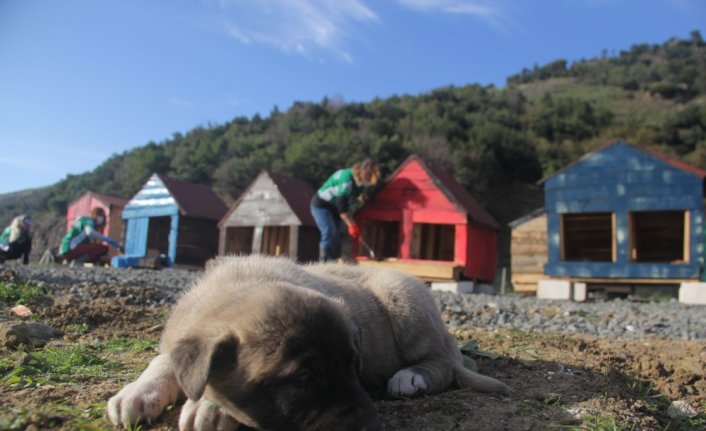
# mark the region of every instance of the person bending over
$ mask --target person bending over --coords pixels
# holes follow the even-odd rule
[[[360,229],[348,211],[348,207],[353,196],[363,199],[364,195],[362,193],[365,187],[375,185],[380,177],[380,170],[372,159],[367,158],[359,162],[355,163],[352,167],[338,170],[325,181],[312,198],[310,208],[321,235],[319,260],[333,260],[340,257],[340,247],[341,219],[345,222],[349,234],[356,240],[360,237]]]
[[[111,238],[100,233],[105,225],[106,217],[102,208],[92,208],[90,217],[85,216],[79,217],[66,234],[63,239],[60,248],[60,254],[62,259],[67,262],[83,263],[86,262],[96,262],[109,251],[108,246],[101,243],[104,242],[118,249],[121,249],[119,242]]]
[[[31,227],[32,223],[31,217],[27,215],[21,215],[14,218],[11,223],[0,235],[0,263],[4,263],[4,261],[18,259],[22,256],[23,264],[27,265],[29,261],[29,255],[31,251],[32,243]]]

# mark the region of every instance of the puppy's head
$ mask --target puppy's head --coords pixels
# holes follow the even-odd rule
[[[374,406],[358,380],[360,365],[356,329],[339,303],[316,293],[300,290],[284,284],[260,289],[236,302],[224,304],[176,343],[170,353],[180,385],[190,399],[197,400],[203,395],[217,403],[243,424],[265,430],[377,430],[380,426]]]

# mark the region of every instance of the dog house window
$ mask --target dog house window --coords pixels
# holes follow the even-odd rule
[[[290,231],[289,226],[266,226],[263,228],[261,253],[266,255],[277,256],[285,256],[289,254],[289,245]]]
[[[362,223],[362,234],[364,239],[373,250],[377,259],[394,258],[399,257],[399,239],[400,223],[396,221],[366,221]],[[360,246],[358,256],[370,256],[368,251],[364,246]]]
[[[455,239],[455,225],[432,224],[422,223],[420,224],[414,224],[413,237],[413,241],[411,253],[411,257],[417,259],[441,261],[454,261]]]
[[[575,213],[575,214],[561,214],[561,256],[563,261],[582,261],[611,262],[616,260],[615,227],[615,217],[613,213]]]
[[[169,235],[171,227],[171,216],[161,216],[159,217],[150,217],[149,220],[147,238],[147,256],[157,256],[161,254],[168,254],[169,250]]]
[[[226,231],[225,248],[225,253],[238,255],[245,254],[252,254],[252,245],[254,233],[254,227],[228,227]]]
[[[688,261],[688,224],[689,213],[684,211],[647,211],[645,212],[633,212],[629,214],[631,260],[635,262],[672,262],[676,263]]]

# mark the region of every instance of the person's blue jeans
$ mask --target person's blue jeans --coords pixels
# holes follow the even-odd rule
[[[339,214],[334,212],[327,208],[311,205],[311,212],[314,219],[320,232],[321,237],[319,246],[321,259],[330,258],[336,258],[339,245],[341,219]]]

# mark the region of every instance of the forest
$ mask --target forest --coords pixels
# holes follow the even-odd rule
[[[88,190],[130,198],[153,172],[210,186],[227,204],[232,203],[263,168],[294,176],[316,187],[335,169],[349,165],[367,155],[380,162],[384,178],[413,152],[444,166],[482,202],[502,225],[541,205],[541,189],[535,184],[588,152],[619,138],[706,169],[706,43],[698,31],[692,31],[687,39],[674,38],[657,45],[639,44],[613,55],[604,52],[597,58],[572,61],[563,58],[545,65],[532,67],[507,78],[505,87],[474,85],[440,87],[419,95],[401,95],[359,103],[348,103],[340,97],[296,102],[285,110],[275,106],[267,116],[237,117],[224,124],[205,124],[184,134],[176,133],[160,142],[149,142],[138,148],[111,156],[91,172],[69,176],[50,187],[0,195],[0,221],[4,226],[16,213],[29,212],[35,217],[37,249],[39,253],[63,232],[62,222],[67,204]]]

